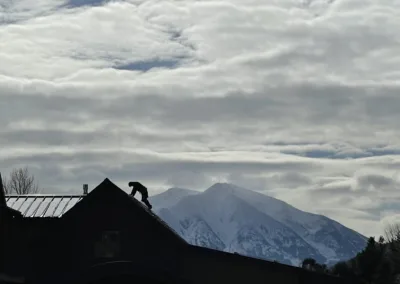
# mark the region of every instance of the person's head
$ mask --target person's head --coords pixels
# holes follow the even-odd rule
[[[128,185],[129,187],[133,187],[134,186],[134,182],[129,182]]]

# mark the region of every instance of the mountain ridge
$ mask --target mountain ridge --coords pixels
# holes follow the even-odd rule
[[[367,238],[359,233],[325,216],[303,211],[281,200],[228,183],[216,183],[202,192],[185,189],[171,189],[150,198],[156,213],[187,241],[192,244],[269,260],[273,260],[292,265],[299,265],[302,260],[308,257],[314,258],[318,261],[329,265],[341,260],[349,259],[364,248]]]

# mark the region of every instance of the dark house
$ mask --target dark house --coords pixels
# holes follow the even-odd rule
[[[176,233],[164,222],[138,201],[113,184],[109,179],[105,180],[88,194],[63,196],[59,195],[13,195],[5,196],[2,189],[0,199],[1,228],[0,241],[0,283],[64,284],[87,283],[183,283],[187,284],[222,283],[238,284],[247,283],[308,283],[347,283],[342,279],[316,273],[295,267],[190,245]]]

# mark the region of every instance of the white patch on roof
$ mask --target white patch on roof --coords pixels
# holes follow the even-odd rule
[[[20,211],[24,217],[60,217],[66,212],[71,209],[74,205],[82,199],[82,195],[39,195],[12,195],[6,196],[7,206],[13,209]]]

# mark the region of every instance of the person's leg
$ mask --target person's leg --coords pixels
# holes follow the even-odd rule
[[[148,199],[142,199],[142,202],[150,209],[152,209],[152,205],[149,203]]]
[[[138,189],[142,197],[142,200],[147,199],[148,199],[148,192],[146,188],[144,187],[142,187]]]

